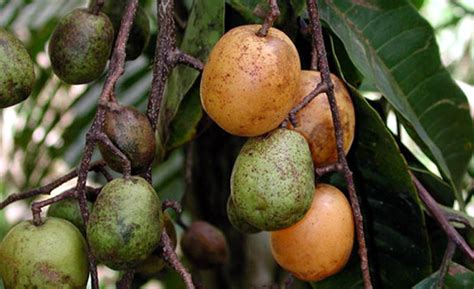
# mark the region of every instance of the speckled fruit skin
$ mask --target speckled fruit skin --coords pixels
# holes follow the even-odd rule
[[[229,251],[226,239],[223,233],[216,227],[204,221],[194,221],[192,224],[184,234],[181,240],[181,246],[184,254],[194,265],[201,269],[206,269],[227,263],[228,259]]]
[[[298,53],[293,43],[284,33],[274,28],[270,29],[267,37],[259,37],[254,35],[262,25],[247,25],[237,27],[229,31],[220,39],[212,50],[203,71],[200,88],[201,100],[203,107],[208,114],[218,125],[229,133],[241,136],[255,136],[263,134],[278,127],[298,99],[296,93],[300,75],[300,61]]]
[[[63,289],[85,289],[88,278],[88,266],[85,240],[77,228],[67,221],[52,217],[44,219],[44,224],[37,227],[33,225],[32,221],[23,221],[11,229],[0,244],[0,275],[3,280],[5,288],[11,289],[20,288]]]
[[[30,94],[34,85],[35,77],[33,62],[30,56],[20,40],[19,40],[12,34],[1,28],[0,29],[0,67],[1,71],[0,76],[0,108],[8,107],[16,104],[26,99]]]
[[[240,212],[235,206],[231,197],[229,197],[227,203],[227,214],[229,221],[233,226],[237,230],[242,233],[248,234],[252,234],[256,233],[261,232],[261,230],[253,226],[246,221],[242,216]]]
[[[154,159],[156,147],[155,135],[147,116],[132,107],[124,107],[118,106],[117,108],[107,111],[105,116],[104,131],[113,143],[127,156],[131,163],[132,174],[139,174],[145,172]],[[122,164],[119,158],[112,153],[104,145],[98,145],[103,158],[112,169],[118,172],[123,172]]]
[[[312,153],[312,157],[316,167],[321,167],[333,164],[337,161],[337,153],[336,142],[332,117],[328,100],[326,94],[321,94],[311,101],[307,106],[297,113],[296,117],[298,124],[296,130],[303,134],[307,139]],[[347,155],[354,138],[355,128],[355,114],[353,104],[349,93],[341,80],[336,76],[331,74],[331,78],[333,82],[336,100],[339,112],[344,139],[344,150]],[[298,94],[300,101],[313,90],[321,80],[320,72],[314,71],[302,71]]]
[[[126,60],[133,60],[139,57],[149,43],[150,35],[150,22],[148,14],[139,6],[137,10],[134,22],[131,28],[130,34],[126,46]],[[120,0],[106,0],[101,11],[108,15],[113,25],[115,33],[115,37],[117,36],[120,26],[122,17],[128,1]]]
[[[120,270],[135,267],[145,260],[158,246],[163,228],[163,215],[161,209],[161,203],[155,191],[147,181],[139,177],[132,177],[128,179],[118,178],[105,185],[98,197],[94,205],[87,228],[87,236],[93,253],[102,263],[115,270]]]
[[[107,63],[113,44],[114,36],[114,32],[112,24],[107,16],[103,12],[96,15],[92,14],[88,9],[76,9],[61,19],[53,33],[49,45],[49,54],[52,66],[54,72],[60,79],[69,84],[82,84],[90,82],[100,77]]]
[[[74,225],[84,234],[86,230],[82,217],[80,210],[79,204],[77,200],[73,198],[69,198],[53,204],[49,207],[47,212],[47,216],[52,217],[60,218],[66,220],[70,222]],[[93,206],[92,202],[87,201],[87,204],[89,211],[92,211]]]
[[[266,136],[249,139],[241,150],[234,165],[231,177],[231,196],[235,206],[247,222],[258,229],[267,231],[278,230],[289,226],[299,221],[310,207],[314,189],[314,181],[313,164],[307,142],[298,132],[284,129],[277,129]]]
[[[343,268],[349,259],[352,250],[354,239],[354,225],[352,211],[349,203],[343,193],[333,186],[326,184],[319,184],[316,188],[313,201],[310,209],[301,221],[288,228],[278,231],[271,232],[271,247],[273,255],[278,264],[298,278],[307,281],[318,281],[335,274]]]

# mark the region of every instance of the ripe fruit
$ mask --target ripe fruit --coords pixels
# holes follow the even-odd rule
[[[278,129],[265,136],[252,138],[247,141],[241,150],[234,165],[231,178],[231,196],[235,206],[241,214],[244,220],[253,226],[261,230],[278,230],[290,226],[302,218],[311,205],[314,189],[314,180],[313,165],[309,148],[304,137],[294,131],[283,129]]]
[[[107,111],[105,116],[104,131],[117,148],[121,150],[127,157],[131,163],[132,174],[139,174],[145,172],[148,167],[152,162],[154,158],[156,146],[154,133],[150,123],[148,117],[132,107],[124,107],[118,106],[117,108]],[[99,145],[100,152],[108,165],[114,170],[118,172],[123,172],[122,164],[119,158],[111,152],[104,145]]]
[[[67,221],[55,218],[46,218],[41,226],[35,227],[31,221],[23,221],[11,229],[0,244],[0,275],[3,279],[5,288],[39,288],[46,289],[69,288],[86,288],[88,277],[88,266],[85,241],[79,230]]]
[[[0,66],[1,70],[0,77],[0,108],[8,107],[16,104],[26,99],[30,94],[34,85],[35,77],[33,65],[33,62],[22,42],[19,40],[12,34],[0,28]]]
[[[272,253],[277,263],[300,279],[308,281],[316,281],[321,280],[338,272],[344,267],[350,257],[354,240],[354,228],[353,217],[350,205],[343,193],[333,186],[326,184],[319,184],[316,188],[313,201],[311,207],[302,220],[292,226],[282,230],[271,232],[271,245]]]
[[[235,228],[239,231],[246,234],[251,234],[261,232],[261,230],[253,226],[246,221],[242,216],[240,212],[235,206],[233,201],[230,195],[227,201],[227,215],[230,222],[233,226]]]
[[[276,128],[285,118],[298,99],[296,93],[300,75],[300,60],[297,50],[289,38],[281,31],[271,28],[266,38],[254,35],[262,25],[245,25],[233,29],[226,33],[217,43],[211,52],[203,71],[200,92],[203,107],[211,118],[221,127],[229,133],[242,136],[257,136]]]
[[[126,60],[133,60],[140,56],[140,55],[147,46],[150,38],[150,22],[148,14],[139,6],[137,9],[135,19],[130,31],[129,38],[126,45]],[[117,1],[107,0],[104,4],[102,11],[104,13],[109,17],[113,25],[115,33],[115,37],[117,36],[120,26],[122,17],[128,1],[121,0]]]
[[[160,240],[163,227],[163,215],[161,209],[161,203],[155,191],[147,181],[139,177],[130,177],[129,179],[117,178],[104,186],[94,205],[87,228],[87,235],[92,252],[99,260],[109,267],[116,270],[131,268],[141,263],[155,250]]]
[[[326,94],[321,94],[314,99],[296,115],[297,119],[298,125],[295,129],[304,135],[307,139],[312,153],[312,157],[316,167],[323,167],[337,162],[337,152],[335,134],[330,106]],[[349,93],[345,87],[343,82],[336,76],[331,74],[331,78],[334,84],[334,90],[344,137],[344,150],[347,155],[354,138],[355,122],[355,114],[353,105]],[[302,71],[298,95],[299,99],[303,99],[307,95],[314,89],[321,80],[320,72],[314,71]]]
[[[184,234],[181,240],[181,244],[183,252],[188,259],[196,266],[202,269],[207,269],[217,265],[221,265],[227,263],[228,259],[229,251],[226,239],[223,233],[219,229],[208,223],[203,221],[195,221]]]
[[[49,53],[53,70],[58,77],[65,82],[71,84],[80,84],[87,83],[98,78],[104,70],[113,45],[114,33],[112,24],[107,16],[101,12],[97,15],[92,13],[87,9],[75,9],[69,14],[62,18],[53,33],[49,45]]]
[[[69,198],[53,204],[49,207],[47,212],[47,216],[52,217],[60,218],[66,220],[70,222],[74,225],[84,234],[86,230],[82,217],[78,201],[73,198]],[[92,206],[93,206],[91,202],[87,202],[89,212],[92,211]]]

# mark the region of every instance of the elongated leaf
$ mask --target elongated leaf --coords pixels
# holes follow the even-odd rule
[[[431,154],[445,176],[456,186],[460,185],[472,152],[473,128],[469,113],[469,107],[465,96],[452,79],[441,63],[432,28],[418,13],[412,5],[404,1],[391,0],[352,1],[348,0],[319,0],[322,17],[343,42],[353,62],[366,78],[371,82],[383,93],[394,108],[412,125],[414,130],[422,141]]]
[[[375,288],[388,288],[392,289],[409,288],[425,278],[431,271],[431,253],[429,248],[424,216],[419,199],[408,172],[408,166],[399,151],[395,141],[376,111],[359,95],[353,90],[353,99],[356,110],[356,136],[349,155],[350,165],[354,173],[357,191],[361,199],[365,221],[371,271],[375,284]],[[313,284],[313,288],[321,289],[338,288],[363,288],[358,260],[357,261],[349,264],[345,270],[329,279]]]
[[[188,20],[187,26],[181,46],[182,50],[205,62],[210,51],[224,31],[224,0],[196,0]],[[158,149],[162,158],[166,152],[165,147],[168,136],[168,127],[176,114],[183,98],[190,89],[200,73],[194,69],[181,65],[174,69],[169,78],[166,89],[163,106],[165,108],[160,111],[157,136]]]

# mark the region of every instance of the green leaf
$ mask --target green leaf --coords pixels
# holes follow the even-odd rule
[[[432,173],[426,170],[413,167],[409,168],[431,194],[435,199],[439,203],[446,206],[453,206],[454,202],[454,192],[451,186],[438,177]]]
[[[356,91],[352,90],[353,100],[357,116],[356,129],[356,135],[349,156],[350,166],[353,171],[358,194],[362,202],[372,277],[376,283],[374,288],[387,288],[392,289],[409,288],[427,276],[431,271],[431,255],[423,211],[415,188],[408,172],[408,167],[399,150],[394,139],[377,113]],[[328,279],[313,284],[313,288],[321,289],[338,288],[363,288],[358,260],[351,263],[340,273]]]
[[[196,127],[202,117],[203,113],[200,100],[199,85],[193,87],[193,88],[183,100],[173,121],[170,127],[170,136],[167,145],[167,151],[178,147],[193,139],[196,133]]]
[[[209,53],[224,31],[224,12],[225,0],[212,0],[200,1],[196,0],[191,11],[182,43],[180,49],[185,52],[205,62]],[[166,152],[165,145],[169,136],[169,125],[175,117],[177,113],[181,102],[196,80],[199,74],[197,70],[181,65],[173,70],[167,83],[166,90],[162,105],[163,109],[160,111],[157,136],[158,150],[161,155],[156,158],[161,159]]]
[[[449,272],[446,276],[444,283],[443,289],[470,289],[474,288],[474,272],[468,270],[460,265],[453,263],[450,264]],[[413,289],[436,289],[439,287],[436,287],[439,281],[439,270],[413,287]]]
[[[459,189],[460,185],[472,152],[474,136],[472,123],[469,113],[469,107],[466,97],[450,76],[441,63],[433,30],[426,20],[421,17],[412,5],[404,1],[390,0],[352,1],[346,0],[319,1],[321,16],[344,44],[353,62],[366,78],[378,88],[400,115],[410,123],[431,154],[445,176]]]

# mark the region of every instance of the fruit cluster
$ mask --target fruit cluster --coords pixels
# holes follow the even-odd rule
[[[327,184],[315,184],[314,167],[325,167],[338,161],[333,121],[327,97],[318,96],[296,114],[297,126],[286,129],[279,127],[293,108],[321,82],[320,72],[301,70],[298,52],[290,39],[282,32],[272,27],[264,38],[257,35],[259,25],[247,25],[232,29],[221,38],[212,50],[202,75],[201,86],[201,102],[206,112],[222,129],[234,135],[250,137],[241,150],[234,164],[231,179],[231,194],[227,203],[228,218],[235,228],[244,233],[254,233],[262,231],[271,231],[271,246],[274,257],[281,266],[303,280],[316,281],[338,272],[348,261],[353,245],[354,226],[351,208],[344,194],[336,188]],[[331,75],[343,129],[345,154],[349,149],[354,138],[355,116],[351,98],[343,83],[336,76]]]

